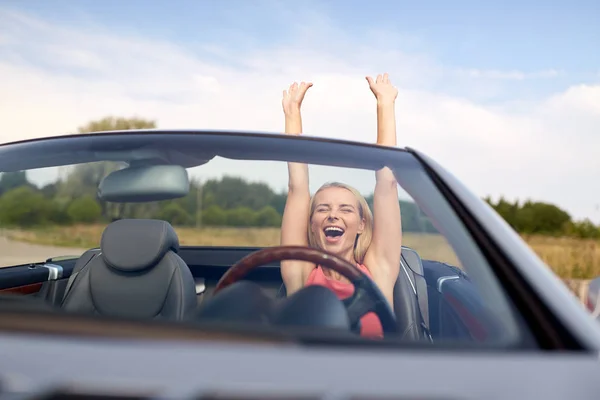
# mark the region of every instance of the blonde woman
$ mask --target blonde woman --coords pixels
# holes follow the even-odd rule
[[[281,234],[281,244],[316,247],[335,254],[356,265],[376,283],[393,308],[393,288],[399,273],[402,235],[397,183],[393,174],[387,167],[377,171],[372,214],[364,197],[354,188],[342,183],[330,183],[324,185],[310,198],[308,168],[306,164],[288,163],[289,175],[288,195],[283,216]],[[300,261],[282,261],[281,272],[288,296],[308,285],[321,285],[329,288],[341,299],[349,297],[354,291],[353,285],[337,273],[314,264]],[[377,103],[377,145],[396,146],[395,103],[398,91],[390,82],[387,73],[375,78],[365,77]],[[285,118],[285,133],[299,136],[302,132],[301,103],[312,83],[292,84],[283,94],[282,102]],[[371,337],[383,337],[383,330],[378,317],[371,312],[361,318],[361,335]]]

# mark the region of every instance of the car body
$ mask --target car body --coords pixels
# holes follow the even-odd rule
[[[596,398],[600,393],[600,360],[600,326],[561,282],[504,221],[489,206],[434,160],[414,149],[393,149],[356,142],[260,133],[234,132],[138,130],[52,137],[0,145],[0,171],[20,171],[104,161],[125,161],[132,169],[101,181],[98,195],[116,202],[147,201],[185,196],[184,169],[209,165],[213,159],[289,161],[371,170],[387,166],[395,172],[397,179],[453,247],[464,268],[425,258],[409,246],[403,246],[399,280],[421,328],[419,340],[365,340],[357,336],[329,334],[316,329],[286,329],[197,321],[173,322],[160,319],[137,320],[110,315],[62,312],[61,305],[89,264],[108,249],[90,248],[82,255],[46,259],[0,269],[0,288],[5,298],[0,301],[0,389],[4,394],[26,398],[72,393],[107,396],[113,393],[132,398],[202,398],[239,399],[272,398],[287,399],[306,398],[431,399]],[[263,247],[182,245],[176,252],[193,274],[199,306],[210,299],[218,281],[237,262],[260,251]],[[274,298],[285,297],[278,263],[271,263],[253,269],[245,278],[257,283]],[[121,245],[135,250],[136,236],[123,236]]]

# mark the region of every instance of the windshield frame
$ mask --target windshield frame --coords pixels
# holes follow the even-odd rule
[[[449,243],[467,272],[479,286],[487,289],[480,294],[493,306],[498,315],[508,316],[505,341],[493,344],[502,347],[515,345],[529,335],[525,324],[518,320],[522,314],[512,305],[508,290],[502,290],[501,284],[496,278],[493,264],[488,261],[456,212],[438,188],[422,163],[413,153],[405,149],[385,147],[358,142],[274,134],[222,131],[207,131],[137,130],[51,137],[0,145],[0,172],[50,167],[100,161],[132,161],[149,155],[163,157],[163,162],[169,162],[189,168],[200,165],[217,156],[227,159],[296,162],[318,165],[371,170],[375,171],[385,166],[392,169],[400,186],[411,196]]]

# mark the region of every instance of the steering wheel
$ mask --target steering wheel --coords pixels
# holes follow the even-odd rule
[[[343,300],[353,331],[359,326],[360,318],[370,312],[374,312],[378,317],[385,333],[395,333],[399,330],[392,309],[376,284],[358,268],[347,261],[333,254],[318,249],[300,246],[276,246],[262,249],[252,253],[241,259],[229,269],[225,273],[218,282],[213,292],[213,296],[225,288],[240,280],[252,270],[260,266],[276,261],[293,260],[310,262],[334,270],[346,278],[353,284],[355,289],[353,295]]]

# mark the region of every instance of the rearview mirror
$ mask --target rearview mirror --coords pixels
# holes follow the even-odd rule
[[[104,178],[101,182],[98,188],[98,194],[100,199],[111,202],[148,202],[165,200],[183,197],[188,194],[190,185],[188,175],[186,169],[178,165],[146,165],[144,166],[133,166],[113,172]]]

